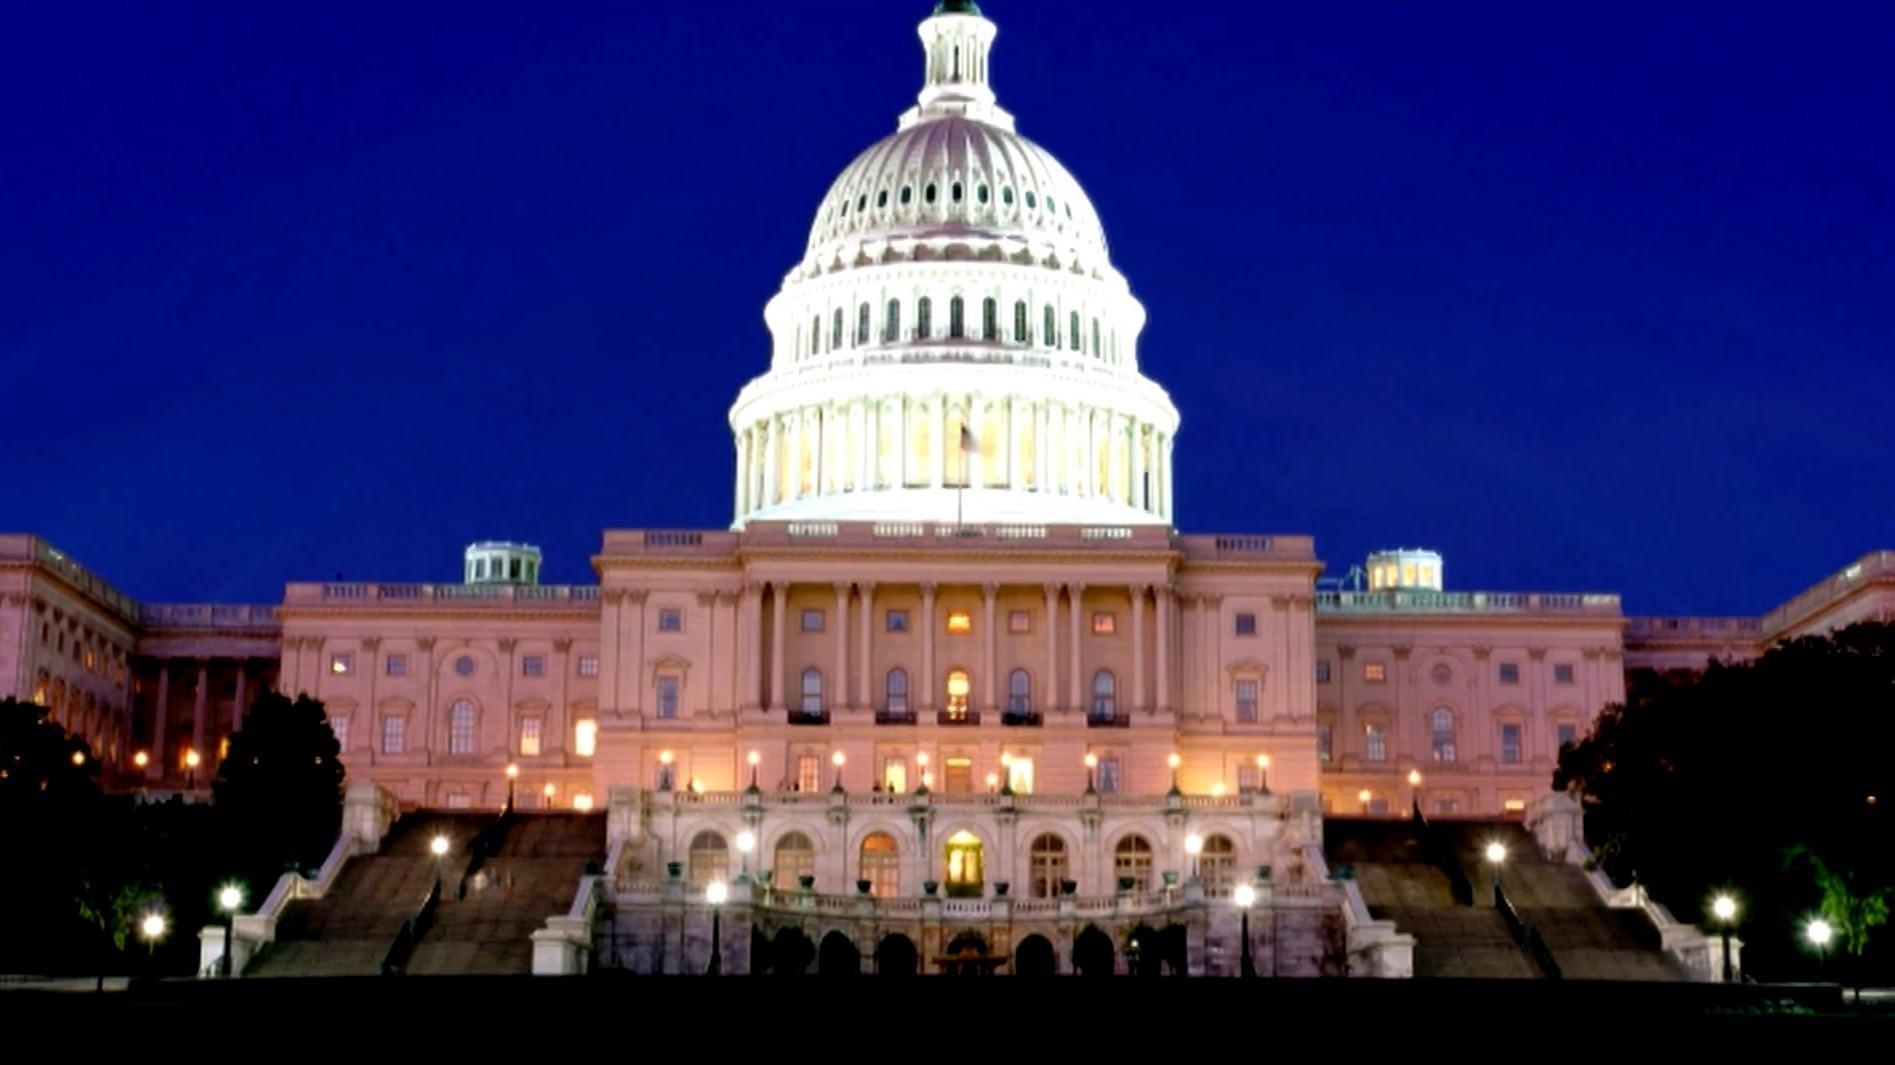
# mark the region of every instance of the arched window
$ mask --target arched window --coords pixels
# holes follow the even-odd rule
[[[931,335],[931,298],[923,296],[917,302],[917,316],[916,335],[918,339],[928,339]]]
[[[924,195],[924,199],[926,203],[931,204],[935,203],[937,198],[936,185],[931,182],[925,186]]]
[[[971,681],[968,673],[961,669],[953,669],[946,676],[946,697],[944,716],[950,721],[965,721],[969,715],[969,698],[971,690]]]
[[[1024,200],[1025,206],[1029,209],[1034,209],[1037,205],[1035,191],[1029,190],[1024,193]]]
[[[1113,859],[1115,876],[1118,888],[1139,891],[1150,891],[1153,863],[1153,851],[1150,843],[1141,835],[1133,834],[1122,838],[1115,846]]]
[[[1069,325],[1068,340],[1070,349],[1074,351],[1081,351],[1083,340],[1080,322],[1080,316],[1076,310],[1069,313]]]
[[[1199,857],[1199,876],[1206,894],[1213,897],[1227,897],[1234,888],[1236,881],[1236,846],[1228,836],[1221,834],[1214,834],[1205,838]]]
[[[1430,713],[1429,726],[1432,756],[1434,761],[1440,763],[1452,763],[1456,761],[1455,729],[1453,713],[1445,707],[1437,707]]]
[[[1009,691],[1008,714],[1016,718],[1024,718],[1031,714],[1030,677],[1025,669],[1014,669],[1009,676]]]
[[[865,302],[859,305],[855,341],[857,346],[864,346],[869,342],[870,326],[870,305]]]
[[[959,339],[965,337],[964,316],[964,300],[958,295],[951,298],[950,303],[950,313],[949,334],[951,338]]]
[[[820,716],[823,708],[823,680],[821,670],[811,667],[803,672],[801,680],[801,713],[806,716]]]
[[[1056,311],[1050,303],[1044,307],[1043,322],[1043,328],[1041,342],[1048,347],[1058,347]]]
[[[886,833],[876,832],[865,837],[860,848],[858,878],[869,882],[871,895],[877,898],[895,898],[900,892],[900,856],[898,846],[894,838]]]
[[[878,191],[876,201],[877,208],[880,209],[887,207],[888,197],[888,192],[885,188]]]
[[[903,668],[895,668],[888,671],[885,680],[885,690],[886,712],[890,717],[905,717],[909,712],[909,692],[908,675]]]
[[[908,205],[912,199],[912,190],[910,186],[904,185],[900,190],[899,196],[900,204],[904,206]]]
[[[776,844],[772,875],[772,881],[777,890],[793,890],[800,886],[800,877],[814,874],[814,850],[810,840],[804,833],[792,831],[781,837]]]
[[[1014,204],[1014,191],[1010,185],[1003,186],[1001,195],[1003,204],[1010,207]]]
[[[1095,357],[1101,356],[1101,332],[1099,319],[1095,317],[1091,321],[1091,354]]]
[[[1112,720],[1116,718],[1116,679],[1113,673],[1107,670],[1096,671],[1093,681],[1092,715],[1095,719]]]
[[[451,705],[449,719],[450,732],[449,739],[449,753],[456,755],[470,755],[475,752],[477,719],[477,710],[469,699],[458,699]]]
[[[701,890],[712,881],[729,880],[729,861],[727,844],[722,836],[715,831],[705,830],[697,834],[691,841],[688,858],[689,883],[695,889]]]
[[[957,181],[951,184],[950,189],[950,200],[955,203],[961,203],[963,196],[963,188],[961,183]]]
[[[1028,322],[1028,308],[1025,301],[1016,301],[1014,309],[1014,334],[1013,338],[1016,343],[1031,343]]]
[[[1055,898],[1061,893],[1061,881],[1070,878],[1067,849],[1062,838],[1049,832],[1033,838],[1029,852],[1029,894],[1035,898]]]
[[[814,355],[820,353],[821,335],[821,322],[820,315],[813,317],[810,335],[809,354]]]
[[[997,301],[990,297],[983,300],[982,339],[990,341],[998,340],[997,309]]]
[[[976,194],[977,201],[982,205],[986,205],[990,200],[989,188],[985,183],[977,185]]]
[[[830,334],[829,350],[833,351],[842,346],[843,340],[843,311],[839,307],[834,310],[832,318],[832,328]]]
[[[899,299],[890,299],[887,303],[883,335],[884,342],[891,343],[900,340],[900,323],[901,319],[900,304]]]

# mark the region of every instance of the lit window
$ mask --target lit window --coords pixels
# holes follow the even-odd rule
[[[1430,713],[1429,726],[1432,758],[1436,763],[1452,763],[1456,761],[1455,726],[1452,712],[1446,708],[1436,708]]]
[[[1153,851],[1151,845],[1144,837],[1133,834],[1120,840],[1114,848],[1114,869],[1118,887],[1123,890],[1149,891],[1153,862]]]
[[[1237,680],[1235,686],[1236,720],[1241,723],[1255,723],[1258,718],[1258,682],[1253,679]]]
[[[1527,803],[1522,799],[1514,798],[1503,801],[1503,810],[1511,813],[1524,811]]]
[[[574,750],[577,755],[589,758],[595,754],[597,741],[597,724],[595,719],[583,718],[575,722]]]
[[[331,655],[330,670],[332,674],[341,675],[346,675],[353,672],[353,655],[344,653]]]
[[[1499,668],[1499,683],[1509,685],[1519,684],[1519,666],[1515,663],[1500,663]]]
[[[1522,726],[1517,723],[1506,723],[1501,725],[1500,761],[1504,764],[1519,764],[1522,759]]]
[[[973,784],[972,763],[971,759],[964,757],[950,757],[944,761],[945,779],[945,791],[955,794],[966,794],[972,791]]]
[[[1116,633],[1116,616],[1113,612],[1102,611],[1093,613],[1092,624],[1092,632],[1096,635],[1112,635]]]
[[[1034,838],[1030,846],[1029,893],[1033,898],[1054,898],[1061,892],[1061,883],[1068,878],[1068,862],[1067,849],[1062,838],[1050,833],[1045,833]]]
[[[1566,663],[1554,665],[1554,683],[1564,685],[1570,685],[1574,683],[1575,677],[1575,671],[1573,665]]]
[[[1033,759],[1014,756],[1007,763],[1006,767],[1009,787],[1016,794],[1024,795],[1031,794],[1033,787]]]
[[[1031,624],[1031,615],[1029,611],[1017,610],[1008,612],[1008,632],[1012,634],[1025,634],[1030,632]]]
[[[814,792],[820,790],[820,759],[815,753],[804,753],[798,756],[797,765],[796,790],[800,792]]]
[[[882,785],[885,792],[900,794],[906,792],[906,761],[899,757],[890,757],[883,760]]]
[[[348,746],[350,719],[345,716],[336,716],[329,719],[330,726],[337,742],[339,751],[347,753]]]
[[[466,699],[458,699],[450,706],[449,753],[455,755],[470,755],[474,753],[476,740],[477,712],[472,702]]]
[[[675,608],[664,608],[659,610],[658,619],[658,632],[682,632],[682,611]]]
[[[699,891],[714,881],[723,881],[729,878],[729,858],[727,845],[722,836],[712,830],[698,832],[691,842],[688,855],[688,875],[690,887]]]
[[[540,677],[544,675],[544,657],[539,655],[528,655],[523,657],[521,661],[522,669],[522,675],[526,677]]]
[[[1379,723],[1371,723],[1365,727],[1365,759],[1371,762],[1381,762],[1386,760],[1386,731],[1385,726]]]
[[[1091,715],[1096,720],[1112,720],[1116,718],[1116,678],[1110,671],[1100,670],[1095,675],[1093,681],[1093,697]]]
[[[383,719],[382,736],[382,753],[387,754],[402,754],[405,750],[405,717],[392,716]]]
[[[824,611],[820,609],[805,609],[801,611],[800,620],[801,632],[822,632],[824,628]]]
[[[869,882],[871,896],[878,898],[895,898],[900,892],[900,856],[897,842],[888,833],[876,832],[866,837],[861,844],[859,860],[858,878]]]
[[[588,677],[596,677],[599,673],[599,657],[592,655],[582,655],[577,658],[577,672],[579,676]]]
[[[800,886],[802,877],[809,876],[813,879],[815,860],[814,848],[808,837],[803,832],[791,831],[781,837],[776,845],[772,879],[777,891],[790,890]]]
[[[983,848],[980,839],[969,831],[963,829],[948,837],[946,844],[946,887],[949,897],[979,897],[983,892],[984,875],[983,868]]]
[[[971,684],[968,673],[964,670],[956,669],[947,674],[945,714],[949,720],[965,720],[968,715]]]
[[[1327,723],[1319,723],[1316,730],[1317,750],[1319,762],[1328,763],[1332,761],[1333,749],[1333,733],[1332,726]]]
[[[1570,723],[1561,723],[1556,726],[1558,745],[1562,748],[1570,744],[1576,743],[1577,737],[1576,726]]]
[[[667,675],[656,678],[656,716],[662,719],[673,719],[678,716],[679,706],[680,678],[674,675]]]
[[[1329,683],[1331,677],[1329,661],[1318,661],[1316,664],[1316,681],[1319,683]]]
[[[1371,683],[1381,683],[1386,681],[1386,668],[1383,663],[1372,662],[1364,664],[1364,680]]]
[[[1206,894],[1213,897],[1229,897],[1236,881],[1236,846],[1228,836],[1221,834],[1214,834],[1204,838],[1201,851],[1198,857],[1198,874]]]
[[[571,803],[574,810],[582,812],[589,812],[593,807],[593,798],[591,794],[586,792],[580,792],[572,796]]]
[[[892,632],[907,632],[909,628],[909,618],[907,610],[888,610],[885,614],[885,631]]]
[[[946,629],[949,634],[966,634],[971,632],[971,615],[968,611],[960,610],[952,610],[947,613]]]
[[[1097,769],[1097,790],[1102,793],[1115,793],[1119,790],[1120,760],[1117,755],[1100,757]]]
[[[385,675],[392,677],[406,676],[408,671],[408,662],[406,654],[391,654],[385,657]]]
[[[541,752],[541,741],[542,719],[537,716],[522,718],[519,741],[519,755],[527,757],[538,756]]]
[[[1257,631],[1256,614],[1246,612],[1236,614],[1234,619],[1235,625],[1235,636],[1255,636]]]

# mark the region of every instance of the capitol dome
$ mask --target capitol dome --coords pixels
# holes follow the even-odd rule
[[[1110,261],[1101,220],[1080,184],[1050,153],[1017,133],[1013,117],[998,106],[987,75],[996,28],[969,0],[944,0],[919,27],[926,58],[923,90],[891,134],[859,155],[836,179],[818,207],[805,252],[765,311],[774,346],[771,369],[745,386],[729,414],[737,445],[736,527],[752,520],[838,520],[1119,524],[1168,524],[1171,519],[1171,449],[1179,418],[1164,390],[1138,372],[1136,346],[1145,312]]]

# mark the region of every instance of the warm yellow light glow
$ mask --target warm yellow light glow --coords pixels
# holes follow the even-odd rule
[[[219,892],[218,901],[220,908],[228,912],[234,912],[241,906],[243,899],[243,892],[238,886],[231,884],[223,887]]]
[[[1003,751],[999,760],[1002,767],[1008,767],[1012,764],[1013,756],[1008,752]]]
[[[227,735],[219,741],[218,756],[219,760],[222,761],[228,758],[230,740]]]
[[[1261,753],[1256,756],[1255,763],[1259,769],[1268,769],[1271,759],[1267,753]]]
[[[83,766],[86,760],[86,754],[82,751],[74,751],[71,756],[71,763],[75,766]]]
[[[1083,759],[1084,765],[1089,769],[1095,769],[1098,763],[1098,758],[1096,754],[1088,752]]]
[[[597,721],[588,717],[577,721],[575,727],[575,753],[582,757],[591,757],[596,753],[597,739]]]
[[[846,763],[846,758],[844,752],[838,750],[832,753],[832,765],[838,768],[842,767]]]
[[[1372,794],[1369,789],[1365,788],[1359,791],[1357,795],[1358,802],[1367,803],[1372,799]]]
[[[140,750],[135,753],[132,760],[135,767],[142,769],[148,766],[150,760],[150,756],[146,751]]]
[[[669,749],[660,751],[659,760],[662,765],[668,766],[672,764],[674,759],[673,753]]]
[[[1240,884],[1235,887],[1232,894],[1233,902],[1240,908],[1248,909],[1254,904],[1256,895],[1255,890],[1248,884]]]
[[[1736,911],[1736,903],[1729,895],[1718,895],[1713,902],[1712,910],[1717,919],[1724,922],[1729,922],[1734,918]]]
[[[589,811],[593,808],[593,798],[590,793],[582,793],[573,796],[572,801],[573,808],[582,812]]]
[[[947,613],[947,631],[951,634],[966,634],[971,632],[971,614],[966,611],[954,610]]]
[[[1422,774],[1417,770],[1411,769],[1407,775],[1407,782],[1412,786],[1419,786],[1422,781]]]
[[[542,792],[543,796],[550,799],[556,794],[556,787],[553,783],[549,782],[543,785]]]
[[[201,764],[201,758],[198,752],[194,749],[187,748],[184,753],[183,758],[183,764],[188,768],[195,769]]]
[[[998,773],[990,772],[986,776],[986,784],[990,789],[997,788],[999,779]]]
[[[702,794],[704,790],[704,786],[701,780],[695,777],[690,780],[688,787],[693,794]]]
[[[922,775],[922,783],[924,787],[932,789],[934,782],[934,775],[930,772],[924,772]]]
[[[1503,810],[1510,812],[1520,812],[1524,810],[1526,805],[1525,800],[1519,799],[1508,799],[1503,802]]]
[[[755,849],[757,841],[755,834],[747,829],[738,833],[736,837],[736,845],[740,852],[747,854]]]
[[[509,763],[505,769],[505,775],[510,780],[518,779],[519,774],[519,768],[517,764]]]
[[[1032,759],[1024,758],[1012,758],[1005,762],[1009,790],[1017,794],[1031,794],[1033,790],[1033,776],[1034,764]]]
[[[1182,759],[1180,755],[1176,753],[1171,753],[1168,758],[1168,766],[1174,770],[1180,768]]]
[[[1806,937],[1811,944],[1819,948],[1826,946],[1830,942],[1833,932],[1831,925],[1825,919],[1817,918],[1810,921],[1806,927]]]
[[[761,758],[760,752],[751,749],[747,756],[747,763],[753,768],[759,765]]]
[[[1184,843],[1187,854],[1194,856],[1198,855],[1202,850],[1204,845],[1203,837],[1195,832],[1186,836]]]
[[[929,754],[925,751],[921,751],[916,754],[916,764],[924,769],[929,765],[930,761]]]
[[[728,888],[724,881],[711,881],[706,888],[705,895],[707,903],[714,906],[723,904],[728,899]]]
[[[949,674],[947,681],[947,692],[950,698],[965,699],[969,693],[971,685],[968,675],[963,671],[957,670]]]
[[[1223,797],[1226,793],[1226,786],[1222,780],[1213,783],[1210,794],[1214,797]]]
[[[430,842],[430,851],[437,858],[445,856],[448,852],[450,845],[448,838],[444,835],[435,835]]]
[[[1498,864],[1503,863],[1507,855],[1507,848],[1497,840],[1487,844],[1484,853],[1486,860],[1491,863]]]
[[[168,922],[162,914],[153,913],[145,915],[140,924],[140,934],[149,941],[155,941],[163,937],[166,933]]]

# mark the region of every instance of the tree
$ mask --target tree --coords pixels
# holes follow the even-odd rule
[[[53,971],[72,967],[78,959],[68,947],[83,931],[83,887],[114,855],[100,844],[100,826],[109,813],[98,782],[99,768],[87,745],[53,720],[49,708],[12,699],[0,700],[0,825],[6,826],[8,863],[14,871],[0,880],[0,958],[8,968]]]
[[[1577,791],[1586,809],[1586,834],[1602,866],[1619,884],[1636,880],[1682,918],[1703,920],[1713,890],[1733,887],[1742,895],[1746,970],[1761,977],[1807,975],[1814,961],[1800,942],[1800,917],[1822,903],[1818,884],[1783,877],[1784,855],[1805,847],[1864,896],[1895,880],[1889,796],[1895,795],[1895,762],[1887,754],[1895,740],[1895,626],[1866,622],[1824,637],[1806,637],[1776,645],[1752,663],[1709,666],[1702,674],[1628,676],[1628,703],[1603,711],[1589,736],[1563,750],[1553,786]]]
[[[96,931],[100,948],[100,959],[95,990],[102,991],[112,957],[123,952],[141,917],[162,900],[162,894],[152,886],[137,882],[123,883],[88,878],[79,883],[78,904],[81,918]]]
[[[229,747],[212,790],[234,871],[261,890],[286,868],[306,869],[319,865],[333,845],[339,828],[344,769],[339,759],[339,746],[320,702],[303,695],[294,700],[269,691],[258,697],[244,716],[240,729],[229,737]]]
[[[1786,869],[1793,870],[1800,865],[1807,864],[1821,893],[1820,909],[1824,918],[1839,937],[1843,953],[1854,959],[1849,972],[1856,982],[1858,1002],[1862,975],[1861,962],[1867,948],[1870,930],[1888,923],[1890,896],[1895,893],[1889,886],[1866,887],[1851,870],[1834,870],[1808,847],[1796,846],[1788,852],[1785,863]]]

